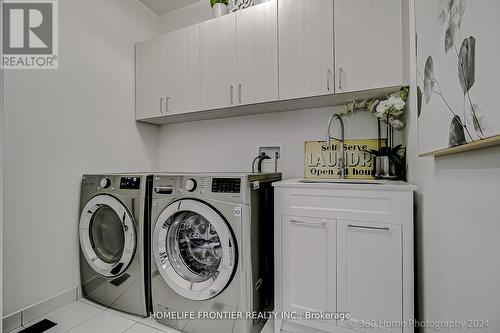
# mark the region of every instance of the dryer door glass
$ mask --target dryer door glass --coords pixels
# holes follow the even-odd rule
[[[124,204],[114,197],[109,195],[98,195],[89,200],[82,210],[80,218],[79,232],[81,251],[87,262],[92,269],[101,275],[107,277],[115,277],[121,274],[128,268],[134,257],[136,246],[136,234],[134,221]]]
[[[91,220],[89,230],[91,243],[94,250],[99,259],[109,264],[113,264],[118,263],[123,253],[125,241],[125,235],[122,224],[119,217],[113,209],[107,205],[103,205],[95,212]]]
[[[169,205],[162,211],[157,220],[153,236],[153,253],[160,275],[170,288],[183,297],[193,300],[206,300],[214,297],[223,291],[230,283],[237,266],[237,246],[231,228],[225,219],[212,207],[202,202],[189,199],[183,199]]]

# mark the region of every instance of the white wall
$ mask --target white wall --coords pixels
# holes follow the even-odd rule
[[[410,42],[411,49],[410,73],[412,80],[411,120],[408,129],[409,180],[419,186],[416,196],[416,277],[419,320],[448,320],[489,319],[489,328],[480,332],[500,332],[500,319],[497,312],[500,307],[500,288],[498,284],[500,280],[500,266],[498,262],[500,227],[500,207],[499,202],[500,176],[500,147],[496,147],[439,158],[418,158],[418,140],[415,89],[415,56],[414,43]],[[414,40],[414,30],[412,24],[410,41]],[[457,332],[470,331],[456,329],[450,331]],[[422,332],[435,332],[431,328]],[[412,9],[414,0],[409,0]]]
[[[328,119],[333,112],[338,112],[342,109],[338,107],[285,112],[178,124],[162,126],[160,134],[160,152],[159,165],[161,170],[198,172],[251,171],[251,162],[258,153],[257,146],[262,145],[282,145],[282,163],[278,169],[287,178],[304,176],[304,141],[311,140],[325,140],[326,136]],[[374,116],[368,113],[361,112],[345,118],[346,137],[354,139],[359,138],[377,138],[377,128]],[[332,128],[332,136],[338,136],[338,122]],[[266,166],[266,171],[275,170],[272,164]]]
[[[158,30],[158,17],[135,0],[59,0],[60,69],[52,71],[39,70],[11,71],[5,73],[5,137],[4,272],[4,316],[79,285],[78,227],[79,194],[81,174],[95,172],[145,171],[155,168],[158,156],[157,143],[157,128],[134,122],[135,109],[134,46],[136,42],[152,37]]]

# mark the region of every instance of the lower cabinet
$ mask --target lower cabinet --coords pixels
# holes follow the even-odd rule
[[[402,332],[396,327],[385,327],[402,321],[402,266],[401,225],[339,220],[337,224],[338,231],[337,244],[337,271],[337,304],[339,312],[347,312],[351,315],[349,320],[339,321],[340,326],[356,329],[365,332]],[[371,326],[377,326],[370,329]]]
[[[296,313],[303,316],[307,313],[336,312],[336,292],[335,225],[334,221],[328,219],[288,216],[283,216],[282,225],[283,241],[282,245],[283,251],[282,255],[283,311],[291,313]],[[318,326],[314,319],[308,321],[314,326]]]
[[[286,187],[286,182],[275,184],[275,262],[276,286],[275,303],[279,318],[276,322],[275,332],[305,333],[338,332],[408,333],[413,332],[410,322],[413,317],[413,193],[407,188],[399,193],[395,191],[370,191],[338,189],[316,191],[308,189]]]

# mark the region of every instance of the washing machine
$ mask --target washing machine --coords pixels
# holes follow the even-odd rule
[[[273,218],[273,190],[270,184],[281,179],[281,174],[220,174],[155,175],[153,180],[152,221],[152,269],[151,276],[152,286],[153,318],[180,331],[191,333],[249,333],[260,332],[266,321],[266,316],[253,315],[273,310],[274,305]]]
[[[80,264],[82,291],[84,297],[110,308],[146,317],[151,309],[150,266],[150,224],[152,180],[152,175],[127,175],[84,175],[81,184],[81,199],[79,228],[80,250]]]

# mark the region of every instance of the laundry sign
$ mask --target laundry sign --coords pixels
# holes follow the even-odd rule
[[[337,140],[332,140],[329,147],[325,141],[305,141],[305,179],[331,179],[340,178],[340,175],[338,159],[340,155],[340,144]],[[346,140],[344,146],[345,156],[346,178],[355,179],[373,179],[374,172],[373,167],[374,159],[373,155],[366,151],[371,150],[377,150],[380,148],[378,139],[364,139],[360,140]]]

